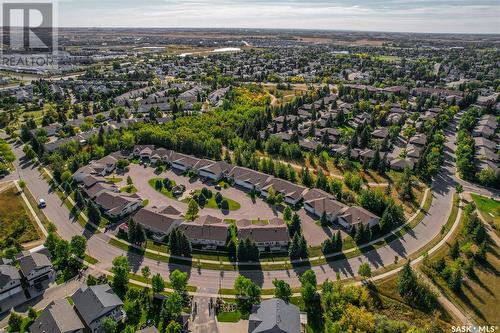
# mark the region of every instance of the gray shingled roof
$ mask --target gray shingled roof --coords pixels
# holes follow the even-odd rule
[[[21,278],[19,273],[15,266],[9,265],[0,265],[0,289],[4,288],[7,284],[8,283],[13,280],[17,280]]]
[[[301,328],[300,325],[300,313],[299,308],[295,305],[287,303],[280,299],[273,298],[262,302],[254,307],[250,316],[249,332],[254,333],[276,333],[280,332],[289,333],[300,333]]]
[[[101,285],[83,287],[77,290],[72,297],[75,306],[81,316],[87,325],[100,318],[119,306],[123,306],[123,303],[117,295],[112,290],[108,284]]]
[[[46,255],[39,253],[32,253],[19,259],[19,263],[20,269],[23,274],[25,277],[34,269],[43,267],[50,266],[52,265],[49,259]]]
[[[33,323],[30,327],[30,333],[56,333],[73,332],[84,328],[85,327],[73,308],[66,299],[60,299],[50,303],[42,312],[42,313]]]

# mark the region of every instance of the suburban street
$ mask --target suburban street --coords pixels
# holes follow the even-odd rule
[[[49,186],[31,162],[25,160],[21,144],[11,144],[17,158],[14,163],[16,170],[10,177],[25,179],[27,186],[35,198],[45,198],[48,207],[43,210],[48,219],[56,225],[58,232],[63,238],[68,239],[74,235],[83,234],[88,240],[88,253],[100,262],[95,266],[108,271],[115,256],[124,255],[129,258],[133,271],[138,272],[142,266],[149,266],[153,274],[158,272],[167,278],[171,270],[178,269],[188,272],[190,276],[189,284],[199,287],[216,288],[232,288],[235,279],[239,273],[250,278],[263,288],[273,288],[272,280],[276,278],[285,280],[295,287],[300,285],[299,276],[306,270],[310,268],[314,270],[319,284],[328,279],[335,279],[337,271],[343,279],[356,276],[359,266],[364,262],[368,262],[374,270],[394,263],[395,257],[404,258],[417,251],[424,246],[439,233],[441,228],[446,222],[451,211],[453,194],[457,181],[463,184],[466,190],[498,198],[498,194],[463,181],[458,181],[455,174],[454,156],[453,152],[455,148],[454,131],[448,130],[447,135],[447,141],[443,168],[435,178],[432,188],[433,201],[429,210],[422,221],[408,233],[384,246],[377,249],[368,251],[357,257],[334,261],[327,264],[313,267],[303,266],[293,269],[270,271],[251,270],[247,271],[226,271],[210,270],[182,265],[165,263],[129,253],[108,244],[109,236],[104,233],[91,234],[71,218],[68,208],[62,203],[57,194],[51,191]]]

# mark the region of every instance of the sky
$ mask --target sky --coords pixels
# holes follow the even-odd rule
[[[500,33],[500,0],[338,0],[293,0],[289,1],[277,0],[58,0],[58,24],[62,27],[152,27],[237,28],[283,28],[407,32],[485,33]]]

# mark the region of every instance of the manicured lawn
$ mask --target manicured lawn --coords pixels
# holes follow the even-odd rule
[[[84,260],[89,263],[91,264],[95,264],[98,263],[98,260],[86,254],[85,255]]]
[[[221,209],[219,208],[215,199],[216,193],[213,193],[211,197],[207,199],[206,203],[204,207],[205,208]],[[241,207],[240,203],[237,202],[229,198],[225,197],[222,198],[228,202],[229,210],[230,211],[234,211],[240,209]],[[196,195],[199,195],[201,192],[201,190],[196,190]]]
[[[121,182],[124,179],[122,178],[117,177],[115,176],[111,176],[113,177],[109,177],[105,178],[106,180],[116,184],[117,183]]]
[[[138,192],[137,191],[137,190],[135,186],[133,185],[127,185],[127,186],[120,188],[120,192],[132,193],[131,194]]]
[[[497,233],[500,233],[500,202],[493,199],[478,195],[472,193],[471,195],[476,205],[477,209],[481,212],[481,216],[494,228]]]
[[[40,235],[34,221],[33,222],[24,207],[22,199],[17,193],[17,189],[15,187],[11,187],[0,193],[0,228],[1,232],[0,237],[0,250],[3,249],[4,243],[9,237],[21,244],[40,239]]]
[[[155,185],[157,180],[163,181],[163,178],[153,178],[148,181],[148,184],[157,191],[172,199],[176,199],[176,197],[174,196],[172,191],[167,189],[164,187],[160,190],[157,189]],[[171,180],[172,184],[172,186],[175,186],[175,182]]]
[[[241,318],[241,314],[239,311],[235,311],[233,312],[220,312],[217,316],[217,320],[220,322],[233,322],[231,323],[239,322]]]

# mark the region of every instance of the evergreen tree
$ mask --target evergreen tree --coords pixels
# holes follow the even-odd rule
[[[292,217],[291,223],[289,225],[289,231],[290,235],[294,235],[299,232],[300,232],[301,228],[301,221],[299,215],[296,213],[294,213]]]
[[[92,202],[90,202],[88,206],[88,217],[91,222],[97,225],[99,225],[101,220],[101,213],[98,207]]]
[[[374,154],[374,156],[370,163],[370,169],[374,170],[378,170],[380,163],[380,153],[378,149],[377,149]]]
[[[295,233],[291,241],[291,243],[289,247],[289,255],[292,260],[299,258],[300,254],[300,250],[299,239],[300,237],[298,232],[296,233]]]
[[[335,239],[335,242],[334,247],[335,251],[342,251],[343,245],[342,237],[341,236],[341,232],[339,231],[337,231]]]
[[[326,226],[328,225],[328,221],[327,216],[325,211],[324,210],[321,216],[320,221],[321,226],[325,227]]]
[[[129,219],[128,222],[128,232],[127,237],[128,235],[128,241],[133,244],[136,244],[137,234],[137,226],[136,222],[132,219]]]

